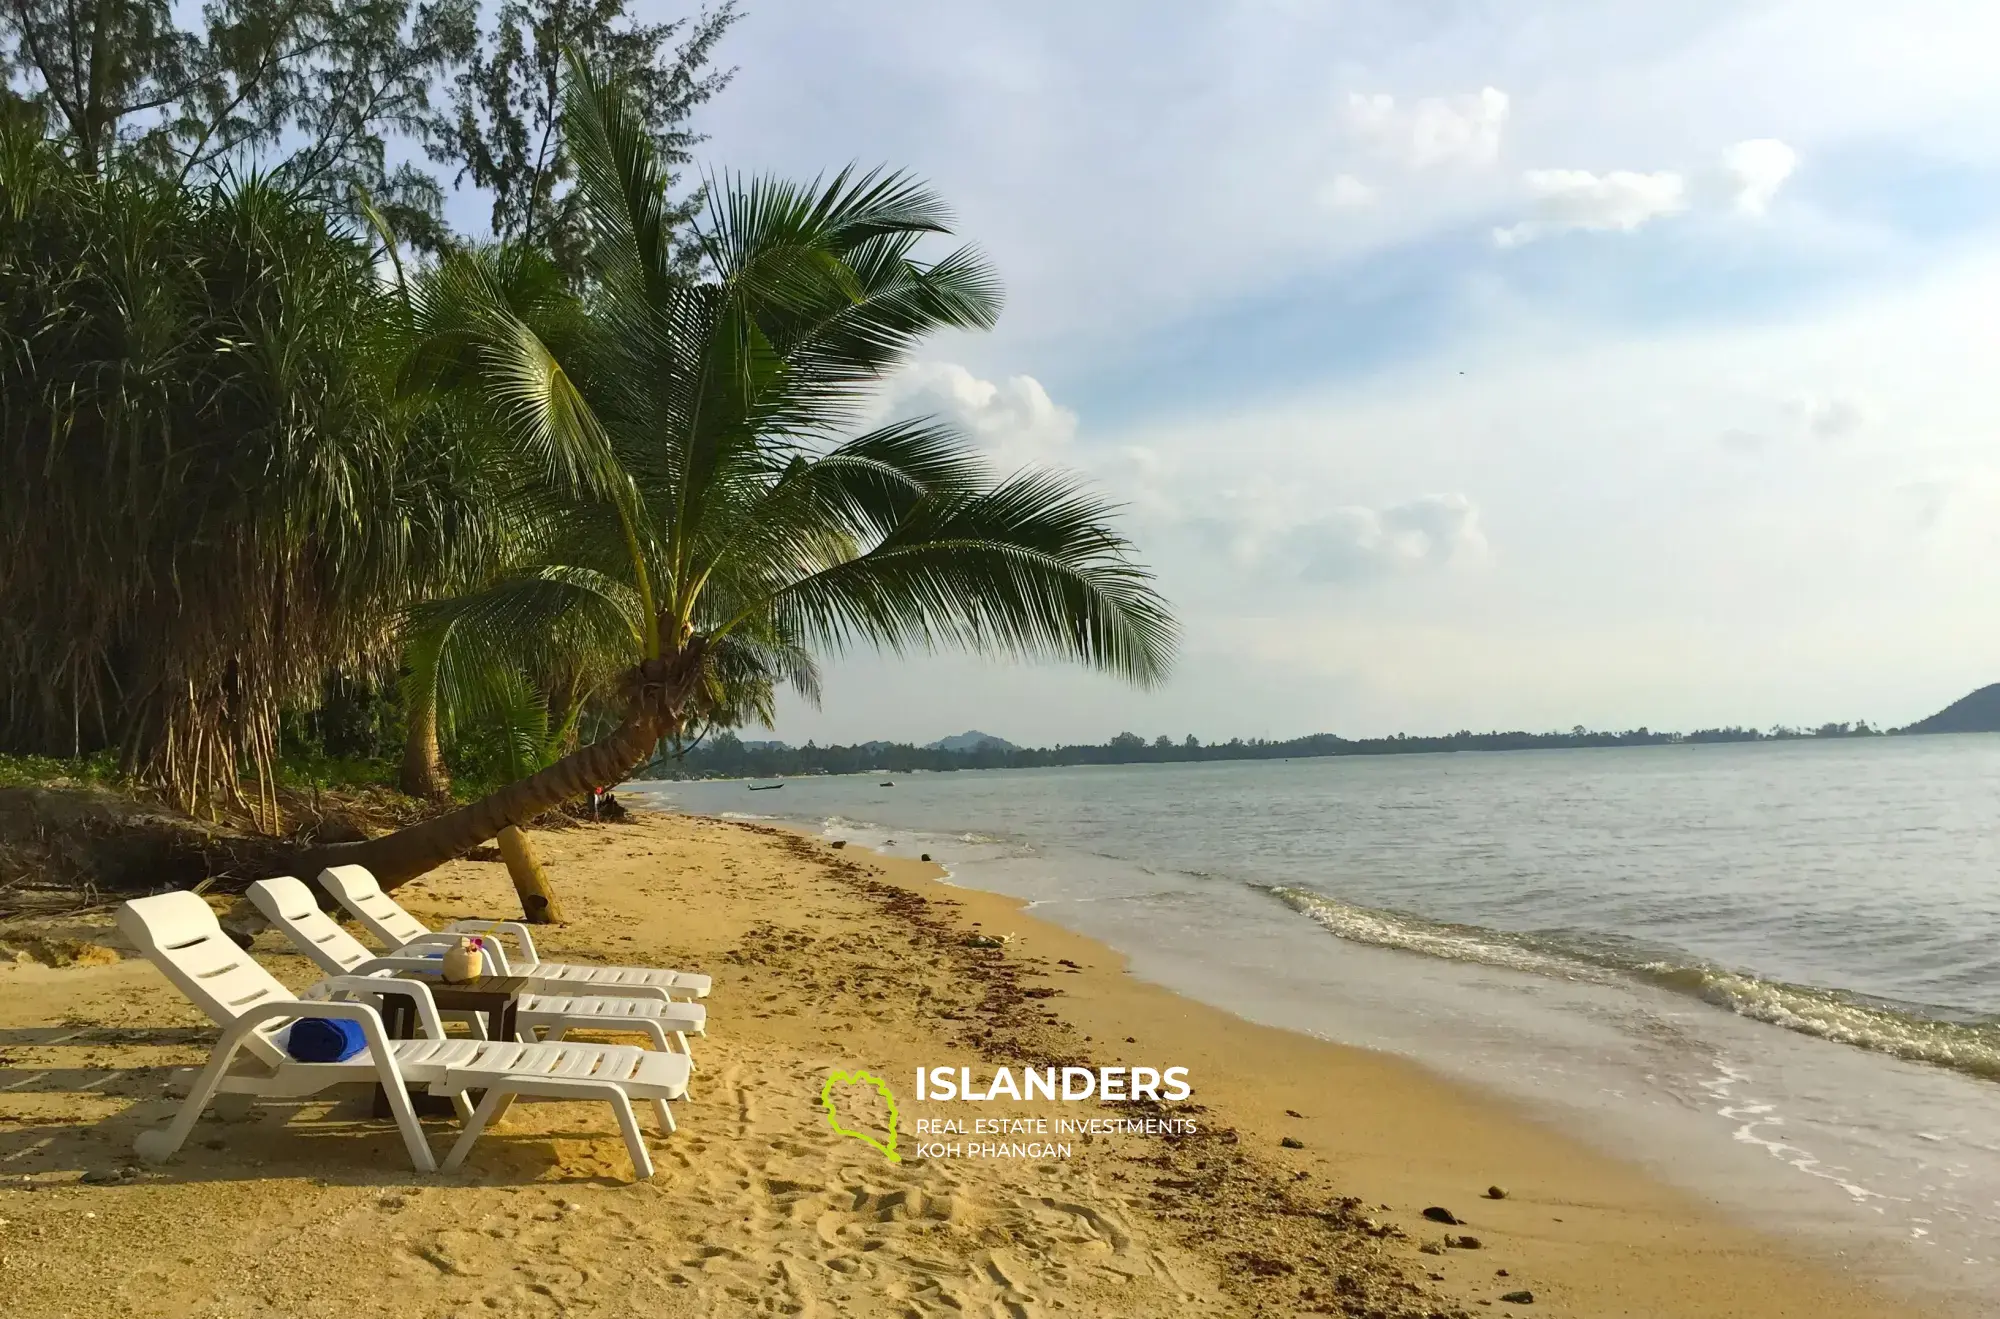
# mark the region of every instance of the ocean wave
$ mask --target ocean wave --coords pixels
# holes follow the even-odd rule
[[[1600,982],[1635,979],[1786,1030],[1988,1079],[2000,1080],[2000,1020],[1953,1020],[1929,1013],[1922,1006],[1890,1003],[1837,990],[1786,983],[1694,960],[1663,957],[1656,950],[1556,932],[1516,933],[1429,920],[1407,914],[1359,907],[1307,889],[1272,885],[1266,891],[1338,937],[1358,943],[1542,975]]]

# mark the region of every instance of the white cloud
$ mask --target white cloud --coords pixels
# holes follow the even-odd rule
[[[1392,572],[1443,567],[1461,558],[1483,555],[1487,547],[1475,505],[1465,495],[1456,493],[1431,495],[1379,509],[1347,505],[1292,529],[1285,550],[1298,558],[1300,576],[1313,581],[1348,582]]]
[[[1076,413],[1055,403],[1040,382],[1028,375],[1013,375],[1001,382],[983,380],[961,365],[941,361],[912,364],[886,384],[876,411],[879,418],[932,416],[962,428],[1004,468],[1062,462],[1076,434]]]
[[[1792,401],[1791,410],[1801,430],[1812,438],[1826,440],[1843,438],[1862,428],[1871,418],[1871,409],[1859,399],[1848,396],[1817,397],[1803,396]]]
[[[1674,214],[1686,208],[1686,185],[1681,175],[1673,172],[1643,173],[1621,170],[1599,175],[1583,169],[1530,170],[1524,178],[1534,203],[1531,218],[1494,231],[1494,241],[1501,247],[1515,247],[1541,238],[1576,230],[1630,232],[1659,217]]]
[[[1739,213],[1759,217],[1766,213],[1777,194],[1796,169],[1799,154],[1784,142],[1771,138],[1745,140],[1732,146],[1724,155],[1723,167],[1734,186],[1733,205]]]
[[[1928,531],[1939,525],[1957,490],[1957,483],[1949,479],[1934,478],[1907,482],[1897,487],[1896,493],[1905,499],[1908,515],[1919,530]]]
[[[1346,120],[1351,133],[1383,156],[1410,170],[1450,164],[1488,166],[1497,159],[1511,106],[1508,94],[1489,85],[1476,93],[1447,97],[1424,98],[1403,109],[1390,94],[1350,93]]]
[[[1719,438],[1721,445],[1731,452],[1745,454],[1757,453],[1769,448],[1774,440],[1768,433],[1736,427],[1724,431]]]
[[[1853,436],[1878,418],[1874,404],[1853,394],[1825,395],[1801,392],[1781,401],[1767,396],[1750,404],[1756,416],[1754,424],[1730,427],[1719,436],[1723,448],[1743,454],[1766,452],[1797,441],[1817,441],[1829,443]]]
[[[1321,204],[1331,210],[1339,211],[1359,209],[1372,205],[1380,195],[1378,189],[1351,174],[1341,173],[1320,189],[1316,197]]]
[[[1681,213],[1699,200],[1703,205],[1719,204],[1723,196],[1740,216],[1763,217],[1797,167],[1798,153],[1787,144],[1774,138],[1742,140],[1724,152],[1719,169],[1697,171],[1693,183],[1679,171],[1640,172],[1620,169],[1602,174],[1576,169],[1532,170],[1523,175],[1533,211],[1528,219],[1493,231],[1496,244],[1504,248],[1518,245],[1576,230],[1631,232],[1655,219]]]

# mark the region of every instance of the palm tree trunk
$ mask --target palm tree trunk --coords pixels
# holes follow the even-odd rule
[[[406,741],[399,778],[401,790],[410,796],[436,801],[449,800],[451,793],[451,783],[448,771],[442,759],[435,699],[417,701],[409,711]]]
[[[684,636],[675,652],[643,661],[625,676],[628,714],[613,731],[529,777],[506,786],[469,805],[378,838],[312,849],[299,860],[310,872],[338,864],[358,864],[370,870],[385,891],[426,872],[564,802],[584,797],[592,788],[617,784],[650,758],[664,733],[675,725],[706,668],[706,640],[699,636]]]
[[[311,870],[339,864],[359,864],[370,870],[385,890],[425,873],[547,810],[587,794],[593,786],[616,784],[650,757],[669,718],[637,712],[605,737],[580,749],[526,779],[520,780],[462,808],[375,839],[327,846],[309,852],[301,862]]]
[[[497,842],[522,905],[525,920],[530,923],[563,924],[565,917],[529,837],[518,827],[510,825],[498,831]]]

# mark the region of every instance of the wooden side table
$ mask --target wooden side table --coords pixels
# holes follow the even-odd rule
[[[415,971],[403,971],[389,979],[409,979],[425,983],[440,1013],[448,1011],[482,1013],[487,1019],[487,1038],[497,1042],[512,1041],[516,1038],[519,1000],[531,983],[528,977],[487,975],[456,983]],[[417,1014],[413,996],[396,993],[391,985],[383,989],[382,1014],[386,1033],[392,1040],[417,1038]],[[410,1089],[413,1106],[420,1115],[450,1115],[455,1111],[449,1100],[419,1088]],[[377,1085],[374,1112],[379,1119],[392,1116],[385,1089]],[[467,1095],[476,1104],[477,1096]]]

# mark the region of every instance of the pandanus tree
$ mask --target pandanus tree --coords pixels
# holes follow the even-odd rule
[[[397,618],[409,604],[480,573],[495,528],[488,470],[419,396],[398,397],[377,332],[390,303],[363,241],[294,194],[254,175],[226,186],[181,186],[142,171],[83,169],[34,113],[0,113],[0,749],[58,756],[107,751],[186,809],[238,802],[276,829],[275,765],[281,716],[320,697],[328,670],[386,674],[397,659]]]
[[[459,607],[524,635],[581,627],[616,635],[627,660],[609,696],[618,714],[601,737],[463,808],[382,837],[320,850],[314,861],[363,863],[387,886],[406,880],[560,803],[622,780],[714,696],[719,674],[749,670],[810,686],[813,656],[864,643],[898,653],[952,644],[988,652],[1080,661],[1144,685],[1164,674],[1175,625],[1102,500],[1067,475],[1042,469],[996,477],[965,440],[938,423],[908,420],[853,433],[874,384],[937,329],[989,327],[999,308],[999,287],[982,256],[966,247],[924,262],[918,245],[949,230],[949,216],[932,191],[901,175],[845,173],[805,186],[767,180],[718,180],[692,233],[699,273],[689,278],[670,225],[666,179],[642,124],[617,93],[572,61],[565,120],[590,235],[587,289],[577,300],[529,305],[480,259],[448,260],[417,294],[427,333],[410,356],[408,387],[472,392],[536,466],[543,505],[538,564],[470,594]]]

